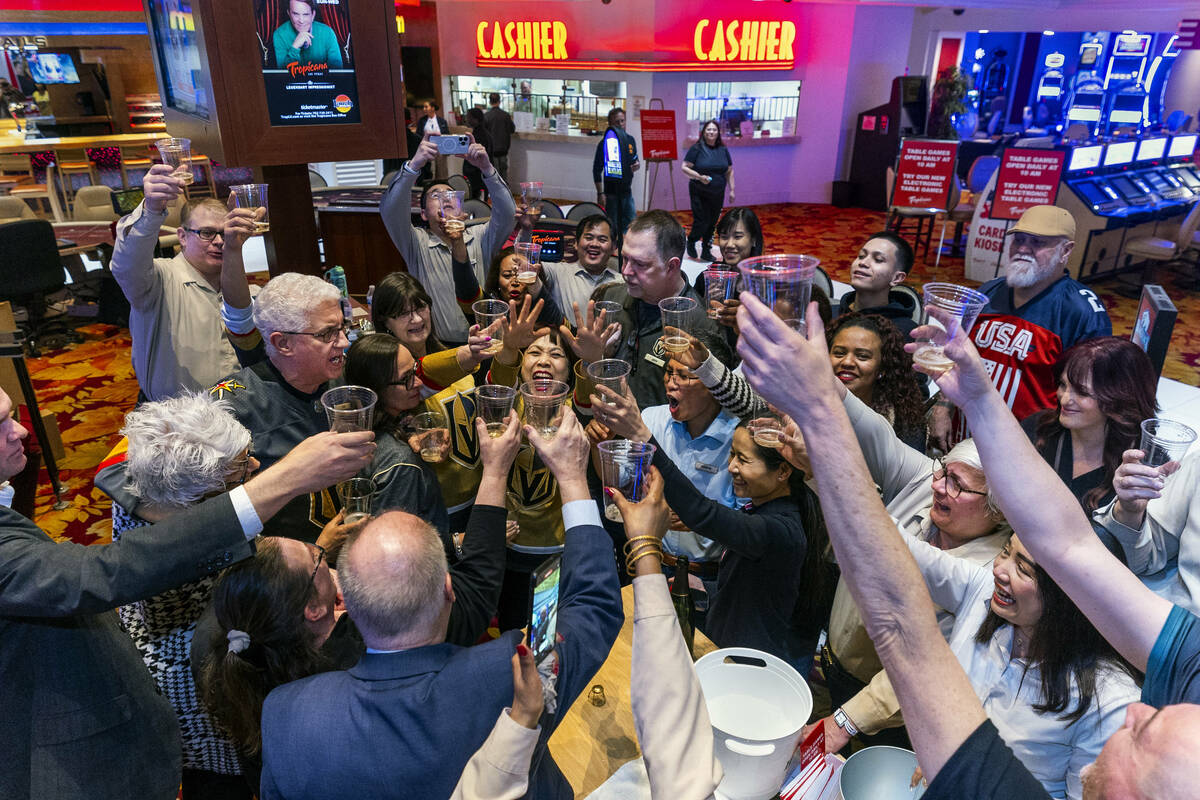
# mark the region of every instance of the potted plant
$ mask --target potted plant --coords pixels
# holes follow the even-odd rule
[[[969,138],[974,131],[970,131],[964,136],[960,128],[967,127],[959,124],[969,122],[965,117],[967,109],[964,101],[970,88],[970,78],[955,65],[942,71],[939,75],[934,87],[927,130],[927,137],[937,139],[950,139]]]

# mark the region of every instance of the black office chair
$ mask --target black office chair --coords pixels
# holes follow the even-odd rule
[[[551,201],[543,199],[540,203],[542,215],[543,218],[550,219],[554,219],[563,220],[565,216],[560,207],[555,203]]]
[[[29,355],[39,356],[37,341],[54,327],[62,331],[67,331],[65,315],[51,319],[46,318],[46,296],[64,288],[65,272],[59,254],[54,230],[49,222],[39,219],[18,221],[0,225],[0,252],[5,254],[0,267],[0,300],[7,300],[26,309],[27,321],[17,326],[24,332]]]
[[[468,199],[463,202],[463,211],[472,219],[481,219],[486,217],[490,217],[492,210],[489,204],[482,200],[472,198]]]
[[[580,221],[586,217],[596,214],[605,215],[605,210],[600,206],[591,202],[582,202],[574,205],[566,217],[567,220],[576,222]]]

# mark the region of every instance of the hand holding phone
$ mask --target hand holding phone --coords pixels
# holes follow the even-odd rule
[[[554,555],[547,559],[535,569],[531,576],[531,605],[528,640],[532,649],[535,662],[539,664],[552,652],[556,642],[558,601],[561,572],[561,555]]]
[[[471,137],[465,134],[455,135],[451,134],[449,135],[434,135],[430,137],[430,141],[437,146],[438,155],[462,155],[467,153],[471,143]]]

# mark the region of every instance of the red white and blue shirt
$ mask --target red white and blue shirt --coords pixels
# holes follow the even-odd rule
[[[1022,419],[1054,404],[1056,387],[1053,375],[1053,366],[1062,353],[1080,341],[1111,335],[1111,322],[1104,304],[1093,291],[1077,281],[1065,275],[1019,308],[1014,307],[1013,291],[1004,278],[997,278],[984,284],[979,290],[989,297],[989,303],[977,320],[971,332],[971,337],[993,382],[1016,417]],[[967,437],[965,417],[956,411],[955,440]]]

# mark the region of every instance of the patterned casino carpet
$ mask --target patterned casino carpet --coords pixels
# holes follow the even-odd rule
[[[109,502],[92,485],[94,469],[116,440],[124,415],[136,402],[137,386],[130,361],[130,338],[126,329],[96,323],[79,329],[85,341],[62,350],[48,352],[28,362],[42,407],[55,413],[68,452],[60,467],[68,508],[55,511],[46,472],[42,472],[36,514],[40,526],[55,537],[85,544],[110,540]],[[849,263],[866,236],[882,227],[884,214],[856,209],[838,209],[827,205],[789,204],[763,206],[755,209],[763,221],[768,252],[803,252],[817,255],[833,278],[848,282]],[[1164,374],[1194,386],[1200,383],[1200,295],[1184,287],[1182,279],[1163,269],[1155,279],[1164,284],[1180,311]],[[1095,286],[1108,307],[1117,335],[1130,334],[1137,301],[1114,294],[1111,283]],[[916,285],[932,279],[962,281],[963,259],[944,257],[936,270],[931,256],[927,263],[919,262],[908,282]],[[676,214],[685,225],[690,224],[690,213]]]

